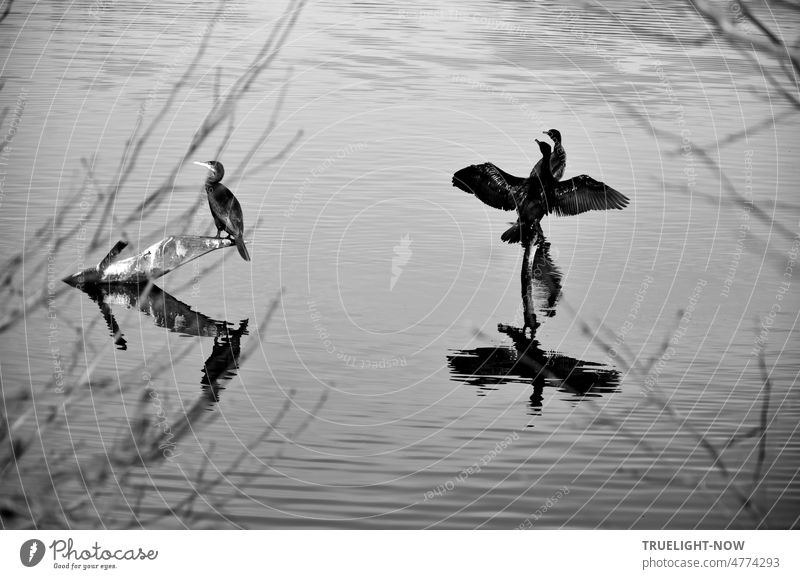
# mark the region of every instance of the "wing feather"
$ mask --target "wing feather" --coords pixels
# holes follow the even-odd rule
[[[244,235],[243,213],[240,204],[236,198],[232,196],[230,201],[229,222],[230,232],[235,237],[240,238]]]
[[[244,228],[243,223],[243,214],[240,203],[229,189],[221,184],[216,184],[211,194],[208,195],[208,201],[214,219],[224,225],[224,230],[234,237],[242,237]]]
[[[628,205],[629,201],[628,197],[603,183],[596,180],[587,175],[582,175],[560,182],[554,187],[554,202],[550,212],[559,215],[576,215],[593,210],[599,210],[622,209]]]
[[[479,165],[472,165],[455,172],[452,182],[454,186],[468,193],[473,194],[484,203],[494,208],[508,211],[516,209],[515,191],[527,183],[526,179],[511,175],[503,171],[490,162]]]

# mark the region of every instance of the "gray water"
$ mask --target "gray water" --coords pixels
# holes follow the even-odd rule
[[[123,293],[105,297],[126,341],[116,345],[96,302],[75,289],[58,297],[55,334],[46,308],[34,309],[2,338],[2,388],[32,389],[40,400],[54,399],[52,347],[78,352],[76,376],[89,373],[95,386],[65,410],[70,429],[48,444],[74,449],[77,456],[102,456],[136,410],[144,387],[154,388],[171,423],[199,400],[208,406],[169,459],[138,472],[139,483],[149,489],[145,511],[155,513],[185,493],[201,468],[226,475],[195,507],[195,526],[338,528],[752,528],[761,522],[735,494],[761,479],[752,499],[774,528],[794,527],[800,514],[798,423],[800,419],[797,272],[785,270],[800,229],[797,117],[746,58],[719,40],[694,44],[706,34],[701,19],[675,4],[654,10],[626,1],[606,2],[604,9],[545,2],[446,2],[437,7],[376,1],[313,3],[304,10],[279,59],[237,109],[230,144],[217,154],[225,127],[196,153],[197,160],[220,159],[232,173],[268,122],[284,84],[289,83],[277,128],[231,186],[243,206],[252,263],[243,262],[234,251],[220,251],[157,281],[160,290],[205,318],[241,329],[237,346],[250,354],[222,378],[213,402],[202,384],[204,363],[214,352],[213,329],[198,338],[174,318],[160,319],[158,305]],[[92,161],[97,183],[107,188],[140,112],[152,119],[194,51],[213,11],[194,2],[131,5],[114,2],[16,3],[3,31],[2,98],[17,126],[7,163],[1,215],[3,255],[11,255],[78,190]],[[538,312],[537,351],[560,355],[605,376],[603,383],[580,392],[552,377],[537,381],[515,362],[519,352],[497,325],[521,326],[520,249],[498,240],[512,216],[487,207],[449,184],[454,170],[489,159],[510,173],[525,176],[540,155],[533,139],[552,126],[561,130],[568,155],[566,177],[587,173],[631,197],[628,209],[543,220],[552,260],[563,275],[561,297],[553,310]],[[248,64],[281,7],[236,1],[229,5],[197,70],[155,134],[113,211],[128,216],[179,159],[214,99],[216,67],[224,90]],[[107,248],[123,236],[139,249],[173,232],[166,225],[202,195],[203,170],[187,163],[162,209],[148,219],[123,227],[113,221],[85,224],[90,238],[99,227]],[[766,328],[763,352],[771,380],[766,441],[748,437],[724,451],[725,476],[693,432],[719,447],[760,423],[765,396],[757,356],[761,328]],[[698,155],[701,147],[713,154],[734,186],[787,230],[788,235],[744,212]],[[55,271],[65,275],[104,257],[104,249],[84,256],[85,241],[75,240],[56,255]],[[789,39],[797,35],[800,15],[786,11],[769,17]],[[185,231],[208,235],[211,219],[202,204]],[[270,424],[275,430],[239,463],[233,459]],[[261,171],[255,166],[277,153],[300,130],[296,147]],[[632,358],[643,364],[659,358],[648,378],[625,369]],[[657,127],[686,138],[655,137],[630,106]],[[713,144],[748,127],[749,135],[717,149]],[[279,304],[263,332],[258,326],[282,288]],[[773,114],[784,119],[757,132],[751,128]],[[58,227],[63,232],[81,222],[79,210]],[[182,527],[180,518],[165,518],[153,526]]]

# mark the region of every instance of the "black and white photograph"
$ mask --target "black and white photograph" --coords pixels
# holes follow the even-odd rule
[[[257,531],[488,530],[566,533],[577,531],[717,532],[791,531],[800,527],[800,6],[798,0],[444,0],[436,3],[346,0],[4,1],[0,13],[0,528],[15,534],[7,565],[21,575],[41,559],[52,569],[94,558],[99,566],[124,557],[91,545],[94,539],[64,531]],[[681,547],[637,538],[634,568],[647,569],[650,549],[674,558]],[[778,555],[748,542],[744,556],[761,561],[755,577],[778,565]],[[119,546],[147,559],[147,534]],[[128,560],[130,573],[155,568]]]

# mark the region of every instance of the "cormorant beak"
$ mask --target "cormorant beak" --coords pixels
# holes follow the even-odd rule
[[[548,131],[543,131],[543,134],[550,136],[550,132]]]
[[[203,167],[211,171],[215,170],[210,166],[210,164],[202,162],[194,161],[193,164]]]
[[[541,142],[537,139],[534,139],[537,144]]]

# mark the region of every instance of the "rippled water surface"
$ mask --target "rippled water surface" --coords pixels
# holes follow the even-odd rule
[[[32,388],[41,397],[53,396],[53,347],[65,358],[74,354],[78,377],[92,376],[86,395],[67,404],[68,434],[46,442],[85,457],[102,456],[139,406],[148,385],[163,405],[145,411],[174,425],[191,413],[190,432],[178,442],[172,458],[135,474],[148,490],[144,511],[154,515],[186,492],[200,471],[224,475],[195,506],[195,525],[256,527],[627,528],[754,527],[765,514],[770,527],[796,526],[800,511],[798,425],[800,419],[797,269],[786,269],[800,229],[797,117],[746,58],[717,39],[706,41],[701,18],[673,6],[653,11],[635,2],[605,2],[607,10],[542,2],[450,2],[437,7],[376,1],[307,5],[275,63],[193,158],[221,160],[244,211],[252,263],[223,250],[158,280],[158,288],[145,298],[132,291],[60,294],[52,310],[36,308],[2,337],[2,387]],[[170,4],[38,3],[29,15],[20,6],[3,25],[3,101],[19,124],[5,166],[1,251],[10,256],[83,185],[90,194],[56,229],[84,228],[56,254],[52,270],[64,275],[103,258],[103,248],[86,254],[86,240],[100,231],[105,249],[124,236],[137,249],[175,232],[175,220],[202,195],[203,170],[186,163],[158,213],[122,224],[180,159],[216,96],[244,71],[282,7],[229,2],[199,65],[152,136],[106,222],[81,218],[109,185],[138,120],[153,119],[201,43],[213,10],[186,0]],[[568,156],[566,177],[586,173],[627,194],[633,202],[625,210],[543,220],[551,265],[560,272],[561,295],[551,308],[541,278],[536,280],[537,331],[524,333],[520,286],[523,251],[498,240],[511,218],[450,186],[453,171],[488,159],[516,175],[526,175],[540,155],[533,139],[552,126],[561,130]],[[718,160],[730,182],[784,229],[743,210],[701,156],[701,148]],[[211,222],[205,205],[179,224],[192,234],[208,234]],[[758,365],[757,333],[766,327],[765,359],[771,381],[767,399]],[[715,462],[709,451],[760,425],[766,416],[767,437],[741,436]],[[789,38],[797,36],[800,16],[789,11],[771,16]],[[272,134],[240,168],[280,101],[283,107]],[[716,148],[713,144],[749,127],[748,136]],[[109,334],[110,315],[122,332],[123,345]],[[182,526],[180,517],[165,517],[152,526]],[[785,120],[754,131],[771,113]],[[551,366],[542,376],[526,360]],[[218,146],[229,129],[232,137],[221,153]],[[267,310],[284,290],[266,326]],[[226,357],[243,355],[238,370]]]

